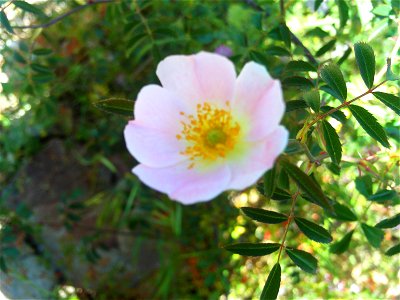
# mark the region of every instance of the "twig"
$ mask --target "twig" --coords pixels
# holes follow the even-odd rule
[[[73,14],[90,6],[98,4],[111,3],[116,1],[114,0],[92,0],[86,4],[78,6],[63,14],[53,19],[46,23],[42,24],[33,25],[21,26],[13,26],[13,28],[20,29],[27,29],[46,28],[51,26],[69,16]]]
[[[280,10],[281,16],[284,22],[285,19],[285,9],[284,0],[280,0]]]
[[[319,65],[319,63],[315,57],[312,54],[309,50],[297,37],[293,32],[289,29],[293,43],[302,48],[304,52],[304,54],[312,64],[317,65]]]

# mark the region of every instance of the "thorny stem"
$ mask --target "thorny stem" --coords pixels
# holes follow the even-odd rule
[[[343,102],[342,104],[337,107],[333,108],[327,112],[323,114],[319,115],[312,121],[307,125],[307,131],[313,125],[319,121],[322,120],[328,116],[344,107],[346,107],[348,106],[355,101],[371,93],[376,89],[388,81],[386,80],[383,81],[374,87],[370,89],[364,93],[348,101]]]

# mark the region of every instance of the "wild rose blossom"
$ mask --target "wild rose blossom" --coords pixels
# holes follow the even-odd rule
[[[286,147],[288,140],[288,131],[280,124],[285,108],[280,82],[271,78],[265,67],[253,62],[247,63],[237,78],[234,66],[227,58],[217,54],[202,52],[194,55],[177,55],[169,56],[159,63],[156,72],[162,86],[151,84],[142,88],[136,100],[134,111],[135,118],[127,124],[124,133],[128,150],[140,163],[132,171],[147,185],[156,190],[166,193],[170,198],[186,204],[211,200],[225,190],[242,190],[254,184],[264,172],[272,168],[277,157]]]

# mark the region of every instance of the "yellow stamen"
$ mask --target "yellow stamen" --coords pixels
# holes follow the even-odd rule
[[[179,140],[184,139],[188,144],[186,149],[180,154],[188,156],[191,162],[189,168],[193,168],[196,161],[211,161],[220,157],[224,158],[230,151],[234,149],[236,142],[240,132],[240,126],[233,118],[230,109],[228,100],[225,104],[227,106],[226,109],[216,107],[206,102],[202,104],[197,105],[196,115],[185,115],[181,111],[181,116],[185,116],[186,120],[181,122],[182,126],[182,132],[175,137]]]

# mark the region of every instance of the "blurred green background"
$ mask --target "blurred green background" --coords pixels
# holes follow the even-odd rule
[[[97,109],[93,104],[100,100],[115,97],[133,100],[143,85],[159,82],[154,73],[158,62],[170,54],[191,54],[203,50],[229,53],[239,72],[245,62],[255,60],[265,65],[274,77],[285,79],[284,67],[291,59],[307,60],[298,44],[292,42],[290,56],[277,27],[281,21],[279,1],[258,0],[230,1],[131,1],[40,0],[27,2],[35,8],[0,0],[2,10],[13,28],[6,28],[3,18],[0,36],[0,203],[1,249],[0,256],[1,278],[0,289],[6,297],[17,299],[250,299],[258,297],[276,257],[251,258],[233,255],[221,247],[225,244],[242,241],[280,241],[284,225],[260,225],[241,215],[237,208],[243,206],[268,207],[284,212],[290,208],[287,202],[266,201],[255,187],[243,192],[227,192],[211,202],[188,206],[183,206],[144,186],[129,172],[136,163],[126,150],[122,133],[128,118],[112,115]],[[399,241],[398,230],[385,230],[381,248],[375,249],[368,244],[357,222],[342,222],[323,216],[320,208],[300,200],[296,207],[297,213],[317,221],[330,231],[336,241],[355,228],[349,249],[341,255],[329,253],[329,246],[309,241],[294,228],[289,231],[288,244],[310,252],[319,259],[319,269],[316,275],[304,274],[285,256],[282,262],[283,271],[280,295],[283,299],[394,299],[400,296],[398,257],[386,257],[383,252]],[[285,0],[287,26],[321,63],[328,60],[339,61],[352,98],[366,91],[350,49],[355,42],[366,41],[374,48],[377,64],[376,83],[385,80],[386,58],[391,57],[393,72],[399,75],[399,1],[346,0],[348,8],[347,19],[339,10],[337,1],[326,0],[314,11],[314,1]],[[399,211],[398,207],[368,201],[355,185],[356,177],[371,182],[373,191],[387,187],[399,190],[399,118],[378,101],[367,96],[357,103],[375,114],[390,138],[391,149],[385,149],[367,135],[345,109],[346,122],[330,120],[341,136],[344,154],[340,176],[323,164],[315,173],[325,192],[331,197],[350,207],[362,221],[372,225]],[[294,138],[310,111],[302,109],[286,113],[284,123]],[[286,101],[298,99],[298,88],[283,84]],[[398,95],[398,83],[392,82],[382,87],[382,91]],[[338,106],[340,102],[325,94],[322,100],[330,106]],[[55,17],[74,12],[54,22]],[[280,47],[271,52],[271,45]]]

